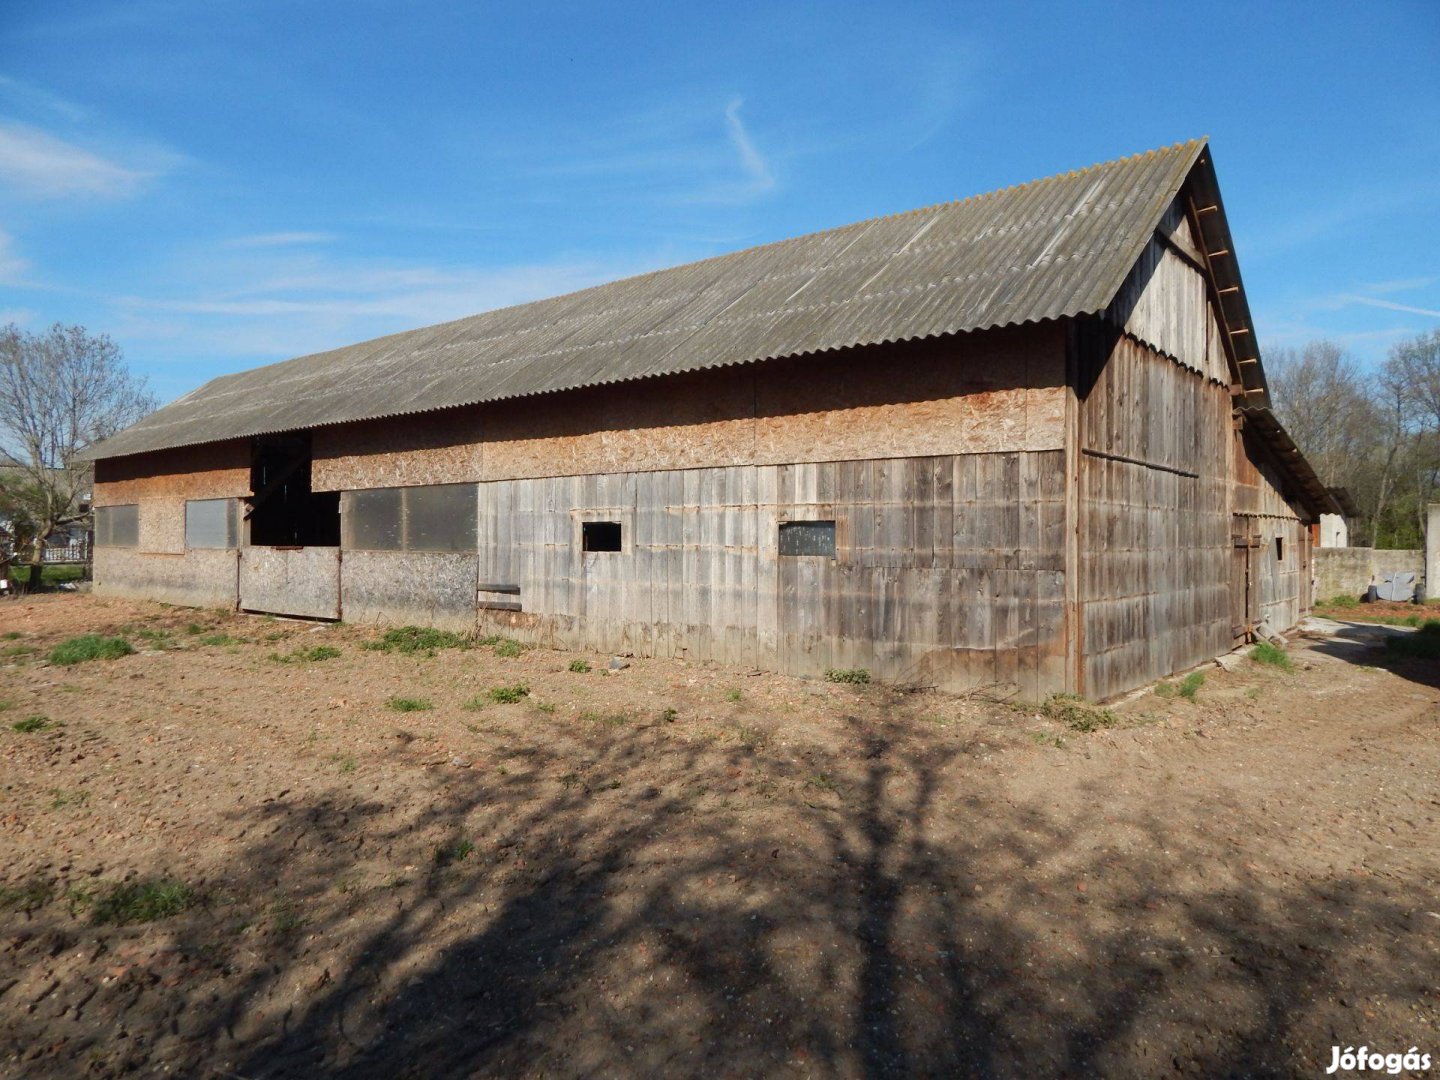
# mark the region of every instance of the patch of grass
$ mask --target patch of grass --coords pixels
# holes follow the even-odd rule
[[[491,687],[487,692],[490,699],[498,704],[514,704],[519,702],[529,695],[529,688],[521,683],[511,686]]]
[[[1205,682],[1205,676],[1202,672],[1196,671],[1186,676],[1179,685],[1178,692],[1181,697],[1193,701],[1196,697],[1198,692]]]
[[[433,703],[428,699],[396,696],[389,699],[386,704],[390,709],[400,712],[406,712],[427,711],[433,709]]]
[[[1249,655],[1251,660],[1259,664],[1275,667],[1286,672],[1293,670],[1293,663],[1289,655],[1281,648],[1270,642],[1262,641],[1255,646]]]
[[[1429,619],[1414,634],[1398,635],[1387,638],[1384,645],[1388,654],[1395,657],[1417,659],[1440,659],[1440,620]]]
[[[17,640],[25,636],[21,631],[8,631],[0,635],[0,640]]]
[[[289,654],[271,653],[268,658],[274,662],[283,663],[298,663],[317,662],[337,658],[342,655],[341,650],[330,645],[318,645],[307,649],[303,647],[293,650]]]
[[[209,634],[202,636],[198,639],[200,644],[206,646],[225,646],[243,643],[243,639],[234,637],[222,632],[221,633]]]
[[[33,654],[39,651],[37,646],[18,644],[0,647],[0,657],[8,658],[25,656]]]
[[[823,674],[824,680],[832,683],[858,685],[869,684],[871,680],[871,675],[868,669],[826,669]]]
[[[544,714],[551,715],[557,712],[557,707],[556,703],[546,702],[544,703],[535,703],[534,706],[536,710]]]
[[[76,565],[44,565],[41,570],[41,581],[44,586],[83,580],[84,567]],[[31,579],[31,566],[11,566],[12,581],[29,583]]]
[[[520,656],[523,651],[524,647],[519,641],[508,638],[502,638],[494,644],[494,653],[497,657],[512,658]]]
[[[733,689],[726,690],[725,697],[725,701],[732,703],[739,703],[743,698],[742,692],[738,689]]]
[[[1058,749],[1063,749],[1065,745],[1063,737],[1058,734],[1054,733],[1039,731],[1033,731],[1029,733],[1030,737],[1037,745],[1048,746]]]
[[[471,641],[463,635],[428,627],[405,626],[386,630],[381,637],[364,644],[362,648],[373,651],[398,652],[403,654],[432,653],[437,650],[449,648],[464,649],[470,647]]]
[[[193,636],[197,636],[205,633],[206,628],[199,623],[191,622],[186,625],[185,630],[185,634]]]
[[[446,844],[437,846],[434,855],[434,861],[438,867],[447,867],[462,861],[475,852],[475,844],[469,839],[461,838]]]
[[[736,729],[736,738],[744,745],[752,750],[763,748],[768,742],[768,735],[764,730],[751,726],[742,726]]]
[[[35,733],[47,730],[55,726],[53,721],[42,715],[32,715],[23,719],[13,722],[11,726],[14,731],[22,733]]]
[[[127,925],[154,921],[179,914],[194,904],[197,899],[193,890],[186,884],[169,879],[152,879],[112,885],[94,904],[90,917],[97,924]]]
[[[53,897],[53,887],[47,882],[38,879],[20,885],[12,886],[0,886],[0,910],[17,910],[28,912],[35,910],[50,902]]]
[[[461,707],[468,711],[480,711],[488,707],[490,700],[487,695],[477,695],[464,702]]]
[[[676,721],[679,715],[678,710],[672,707],[667,707],[660,713],[660,719],[664,722],[671,723]]]
[[[12,701],[7,699],[5,700],[0,700],[0,711],[6,711],[14,707],[15,703]]]
[[[58,789],[52,789],[52,796],[51,809],[62,809],[69,806],[82,807],[86,806],[90,797],[88,792],[82,790],[68,791]]]
[[[173,636],[168,629],[141,628],[136,632],[138,636],[153,648],[163,650],[173,647],[174,643]]]
[[[568,671],[575,673],[589,673],[592,669],[590,663],[582,659],[577,659],[570,662],[568,666]]]
[[[345,774],[354,772],[357,767],[356,759],[352,756],[342,758],[339,764],[339,772]]]
[[[595,723],[608,728],[614,728],[622,726],[631,721],[631,716],[626,712],[604,713],[587,711],[581,713],[580,718],[584,722]]]
[[[49,655],[50,663],[62,666],[69,666],[84,662],[99,660],[114,660],[134,653],[135,649],[126,639],[118,637],[107,637],[97,634],[87,634],[66,640],[55,647]]]
[[[1163,698],[1173,698],[1177,691],[1177,684],[1167,681],[1163,681],[1155,685],[1153,693],[1157,696]]]
[[[1320,602],[1318,607],[1336,609],[1349,609],[1359,607],[1361,602],[1359,598],[1353,595],[1340,595]]]
[[[1067,694],[1056,694],[1047,699],[1040,709],[1043,715],[1063,723],[1073,731],[1087,733],[1114,726],[1119,722],[1112,710],[1092,705],[1075,695]]]

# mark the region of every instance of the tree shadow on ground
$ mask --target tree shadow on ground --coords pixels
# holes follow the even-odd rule
[[[221,879],[206,881],[207,907],[174,920],[174,979],[158,961],[118,976],[83,999],[62,989],[26,1012],[11,1003],[5,1041],[29,1061],[27,1075],[119,1074],[132,1068],[241,1078],[650,1075],[1019,1076],[1286,1075],[1315,1072],[1345,1014],[1335,995],[1423,994],[1436,957],[1414,904],[1391,886],[1340,875],[1320,881],[1283,878],[1240,863],[1203,824],[1214,809],[1197,798],[1182,823],[1156,815],[1116,820],[1098,789],[1083,814],[1015,807],[972,766],[970,790],[955,790],[953,766],[974,748],[942,733],[894,746],[878,726],[853,720],[844,750],[818,763],[762,747],[685,742],[657,726],[622,728],[578,745],[539,738],[516,751],[503,774],[433,770],[407,806],[385,806],[348,791],[312,801],[272,800],[236,823],[245,836]],[[76,949],[87,937],[44,908],[17,951]],[[235,919],[268,903],[272,926],[259,938]],[[147,931],[133,927],[104,946],[117,962]],[[394,877],[376,882],[375,865],[399,865]]]

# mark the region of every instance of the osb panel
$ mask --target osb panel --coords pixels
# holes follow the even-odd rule
[[[347,622],[396,625],[426,625],[467,632],[475,627],[479,556],[461,554],[346,551],[341,567],[341,609]]]
[[[482,476],[482,439],[485,429],[479,408],[467,408],[400,418],[316,429],[312,437],[312,488],[317,492],[477,481]]]
[[[1010,329],[943,340],[849,350],[840,353],[606,387],[412,417],[319,429],[314,434],[313,483],[317,491],[777,463],[1062,448],[1064,421],[1064,340],[1059,325]]]
[[[152,498],[195,499],[244,496],[250,493],[250,452],[247,440],[233,440],[225,442],[105,460],[96,463],[94,505],[101,506],[133,503]]]
[[[193,550],[184,555],[147,554],[127,549],[97,548],[94,553],[95,592],[100,595],[134,599],[144,599],[195,607],[216,607],[234,609],[237,598],[237,552],[229,550]]]
[[[861,350],[802,364],[790,362],[760,368],[756,380],[756,462],[769,463],[1057,449],[1063,448],[1064,384],[1064,338],[1058,324]]]
[[[185,500],[173,498],[162,499],[148,498],[139,501],[139,551],[149,553],[164,553],[183,554],[185,550]]]
[[[490,480],[736,465],[750,463],[754,450],[755,367],[702,373],[487,406],[485,413],[484,478]]]
[[[340,618],[340,553],[338,548],[281,549],[264,547],[242,548],[240,563],[240,606],[246,610],[315,618]]]

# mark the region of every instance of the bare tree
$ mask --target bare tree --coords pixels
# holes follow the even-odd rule
[[[0,481],[13,545],[29,549],[32,582],[37,580],[45,543],[58,529],[87,519],[91,468],[76,458],[80,451],[141,418],[157,406],[143,379],[129,373],[118,346],[106,335],[91,335],[83,327],[57,324],[42,332],[28,333],[13,324],[0,328],[0,457],[9,458]]]

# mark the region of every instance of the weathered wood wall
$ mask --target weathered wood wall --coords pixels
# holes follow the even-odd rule
[[[831,667],[867,667],[876,677],[955,689],[993,683],[1031,699],[1064,688],[1064,484],[1063,451],[921,457],[501,481],[481,485],[480,580],[519,586],[523,613],[482,613],[482,624],[537,642],[709,660],[815,675]],[[837,521],[837,558],[777,555],[779,522],[817,519]],[[584,553],[577,534],[584,520],[621,521],[625,548],[619,553]]]
[[[1307,522],[1297,509],[1296,494],[1264,446],[1242,429],[1231,434],[1231,451],[1233,463],[1233,513],[1256,540],[1250,565],[1251,587],[1258,591],[1258,602],[1251,606],[1255,619],[1267,623],[1272,630],[1282,631],[1296,624],[1313,606],[1313,571],[1310,565],[1310,537]]]

